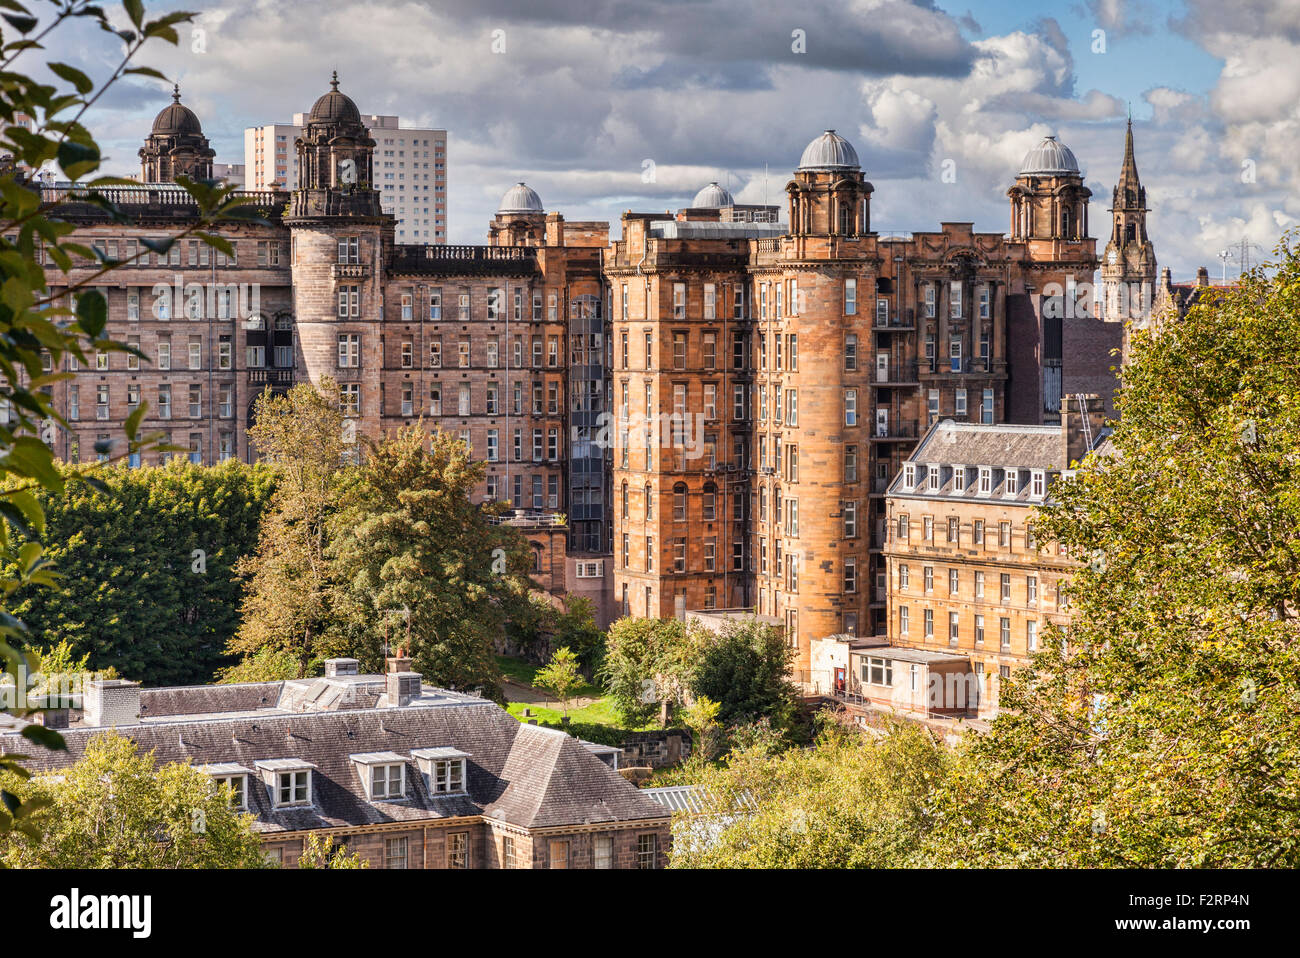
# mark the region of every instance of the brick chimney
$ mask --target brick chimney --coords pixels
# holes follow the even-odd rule
[[[1105,420],[1104,402],[1098,394],[1071,394],[1063,397],[1061,412],[1061,469],[1073,468],[1093,448],[1100,442],[1100,433]],[[1084,408],[1080,410],[1080,397]]]
[[[354,658],[333,658],[325,660],[325,676],[329,677],[355,675],[359,675],[359,661]]]
[[[410,671],[411,661],[410,657],[403,655],[390,656],[386,660],[388,673],[404,673]]]
[[[386,675],[386,702],[388,706],[404,707],[421,695],[422,687],[422,677],[421,673],[402,670],[395,670],[391,669]],[[397,660],[409,663],[409,659]],[[390,665],[395,661],[390,659]]]
[[[1205,287],[1209,286],[1209,276],[1207,267],[1202,266],[1198,268],[1196,276],[1196,286],[1201,287]]]
[[[86,725],[94,727],[105,727],[140,724],[140,683],[120,679],[104,680],[88,681],[84,694],[83,718]]]

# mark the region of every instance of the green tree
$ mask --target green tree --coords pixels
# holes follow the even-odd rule
[[[337,842],[333,836],[323,836],[313,831],[306,836],[303,851],[297,863],[298,869],[325,869],[338,870],[367,868],[369,863],[360,857],[359,853],[350,852],[344,844]]]
[[[1052,634],[1029,668],[1001,686],[1000,702],[1007,709],[988,734],[968,743],[973,763],[943,803],[951,847],[963,862],[981,865],[1168,867],[1294,867],[1300,863],[1300,508],[1300,370],[1294,348],[1300,340],[1300,257],[1284,243],[1275,266],[1250,273],[1234,293],[1204,299],[1180,320],[1169,318],[1159,334],[1135,330],[1110,455],[1091,456],[1073,478],[1053,486],[1055,505],[1044,510],[1035,527],[1039,541],[1057,543],[1084,564],[1068,586],[1074,616],[1067,635]]]
[[[176,460],[165,466],[101,470],[96,485],[71,477],[61,494],[43,492],[37,497],[46,516],[42,542],[46,555],[61,571],[60,588],[26,591],[14,606],[15,613],[47,643],[66,642],[74,655],[87,657],[89,669],[114,669],[150,684],[183,684],[207,682],[227,660],[224,649],[238,627],[238,613],[243,591],[232,566],[256,547],[259,521],[271,495],[274,480],[269,470],[232,461],[205,468]],[[76,467],[61,466],[60,472],[71,475]]]
[[[561,702],[563,715],[567,718],[569,705],[575,692],[583,684],[577,658],[568,647],[561,647],[554,652],[548,664],[536,671],[534,675],[533,684],[537,687],[550,692]]]
[[[308,383],[297,384],[284,396],[265,391],[257,400],[249,433],[263,463],[276,473],[277,487],[261,525],[257,549],[235,564],[235,572],[246,584],[238,630],[227,645],[229,653],[242,657],[237,665],[222,673],[222,681],[262,681],[310,675],[315,662],[336,651],[335,617],[331,599],[335,570],[330,553],[330,524],[349,478],[344,459],[349,447],[338,385],[326,377],[318,387]]]
[[[660,711],[668,710],[682,701],[689,669],[689,644],[685,627],[680,621],[627,617],[613,623],[607,637],[605,658],[599,675],[624,721],[634,728],[644,724]]]
[[[39,868],[248,868],[264,866],[260,839],[252,829],[253,816],[233,810],[229,793],[215,788],[209,775],[187,764],[156,765],[152,753],[140,754],[134,741],[108,731],[91,739],[81,760],[62,771],[61,781],[40,775],[25,780],[11,774],[4,787],[25,800],[35,799],[42,807],[35,815],[39,836],[16,832],[0,837],[0,861],[10,867]]]
[[[590,677],[596,674],[603,659],[605,647],[605,634],[595,625],[594,604],[590,598],[567,594],[562,597],[562,610],[552,610],[553,618],[549,625],[554,645],[561,646],[572,650],[584,674]]]
[[[20,0],[7,0],[0,35],[0,122],[0,313],[0,395],[10,412],[0,431],[0,554],[10,570],[0,576],[0,659],[12,674],[23,664],[12,644],[27,641],[29,628],[11,612],[18,590],[54,586],[51,564],[38,541],[46,522],[36,491],[62,492],[68,477],[55,468],[51,447],[58,430],[70,427],[54,406],[50,385],[72,374],[58,371],[69,355],[85,365],[90,352],[138,351],[106,335],[107,305],[95,286],[120,263],[68,238],[75,225],[60,215],[62,207],[71,203],[96,205],[114,222],[130,222],[101,188],[125,182],[103,177],[87,179],[100,168],[100,150],[84,120],[88,111],[125,75],[165,78],[152,68],[130,65],[137,53],[151,40],[177,44],[176,25],[191,20],[193,15],[179,10],[147,22],[142,0],[125,1],[126,26],[115,26],[102,6],[86,0],[55,0],[51,17],[36,16]],[[230,243],[209,232],[212,226],[250,212],[248,201],[232,197],[233,190],[181,178],[179,184],[196,202],[195,216],[184,230],[167,238],[141,240],[144,251],[169,249],[177,239],[189,235],[230,254]],[[101,28],[122,45],[108,78],[98,85],[75,66],[38,58],[60,30],[82,23]],[[125,422],[126,446],[118,459],[156,445],[162,436],[141,436],[138,429],[148,407],[142,403]],[[0,836],[29,819],[29,810],[7,792],[0,790]],[[54,170],[78,188],[43,193],[30,178],[30,170]],[[60,738],[40,726],[27,726],[22,734],[56,748]],[[0,756],[0,772],[19,770],[22,756]],[[29,65],[44,67],[54,78],[35,79],[23,72]],[[76,267],[85,274],[74,282],[68,274]]]
[[[721,708],[721,704],[701,695],[694,698],[683,712],[683,720],[694,736],[694,749],[692,754],[705,761],[716,759],[721,754],[720,728],[718,718]]]
[[[732,752],[724,766],[701,768],[698,784],[704,800],[704,816],[675,831],[672,868],[882,868],[929,864],[926,851],[928,837],[935,823],[931,808],[936,791],[948,778],[956,758],[921,725],[897,723],[878,736],[865,736],[857,729],[829,723],[813,747],[774,751],[760,740]]]
[[[727,727],[750,724],[765,718],[776,728],[788,729],[792,724],[797,704],[797,693],[788,676],[795,652],[777,629],[751,618],[740,621],[728,622],[716,633],[702,626],[693,626],[690,631],[692,665],[688,685],[692,695],[707,697],[719,704],[718,720]]]
[[[490,521],[502,507],[496,504],[474,505],[469,497],[484,475],[484,463],[472,459],[464,442],[438,429],[430,435],[419,422],[379,441],[367,441],[359,479],[334,521],[335,555],[338,566],[337,606],[346,638],[358,657],[378,662],[383,644],[407,645],[415,666],[430,682],[454,689],[476,691],[503,702],[492,645],[513,609],[528,598],[531,557],[526,541],[511,527]]]

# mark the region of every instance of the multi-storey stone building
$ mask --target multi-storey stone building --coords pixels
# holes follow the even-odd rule
[[[511,501],[535,546],[547,583],[600,598],[602,622],[618,612],[667,616],[689,609],[748,608],[785,628],[806,678],[811,638],[835,633],[884,635],[886,622],[885,488],[925,429],[940,417],[983,424],[1059,422],[1064,397],[1084,391],[1109,397],[1122,325],[1070,308],[1098,265],[1082,173],[1073,154],[1051,136],[1027,155],[1010,190],[1011,232],[977,232],[971,223],[947,222],[934,231],[884,235],[872,228],[870,184],[850,143],[830,130],[809,144],[787,189],[788,226],[774,206],[742,206],[714,182],[675,216],[626,212],[614,243],[605,222],[567,223],[523,183],[508,190],[481,246],[426,246],[397,242],[377,184],[376,134],[335,81],[306,116],[295,145],[299,182],[292,192],[253,192],[271,226],[229,226],[234,258],[187,241],[159,255],[140,244],[193,221],[194,207],[174,185],[150,183],[117,196],[139,225],[120,227],[89,204],[67,209],[81,239],[119,257],[138,259],[107,277],[111,335],[138,343],[156,361],[141,368],[115,353],[55,390],[75,429],[55,442],[68,459],[87,455],[97,438],[113,436],[135,403],[151,402],[146,428],[164,428],[199,461],[253,457],[246,431],[256,393],[329,376],[341,383],[347,410],[363,432],[375,433],[421,417],[464,438],[488,466],[480,497]],[[202,164],[207,149],[196,117],[177,102],[161,113],[145,152],[145,179],[163,175],[156,156]],[[194,287],[199,295],[170,297],[160,314],[154,289]],[[1122,207],[1125,223],[1145,211]]]
[[[1078,285],[1091,282],[1097,260],[1087,221],[1088,192],[1074,155],[1051,136],[1027,155],[1011,189],[1011,233],[977,233],[971,223],[943,223],[938,231],[886,236],[873,231],[869,214],[872,192],[851,144],[830,130],[808,145],[788,189],[789,228],[736,224],[724,209],[687,208],[674,218],[628,213],[605,266],[613,294],[614,389],[619,421],[613,466],[615,585],[625,612],[669,616],[681,608],[748,607],[782,626],[798,652],[796,669],[807,676],[811,638],[838,633],[884,634],[886,621],[885,488],[922,432],[941,416],[976,423],[1056,423],[1064,395],[1112,375],[1109,350],[1119,344],[1119,328],[1060,307]],[[637,431],[647,418],[668,419],[686,434],[647,436]]]
[[[670,810],[646,797],[617,773],[619,750],[581,741],[562,732],[517,721],[496,704],[476,696],[425,686],[405,658],[390,658],[386,675],[359,675],[356,659],[330,659],[323,677],[281,682],[146,689],[122,680],[97,680],[41,715],[46,724],[60,727],[66,749],[34,751],[16,728],[0,734],[0,752],[32,755],[26,764],[35,774],[55,774],[81,758],[91,740],[113,727],[161,764],[188,761],[231,790],[235,807],[250,814],[268,856],[286,868],[296,867],[309,832],[336,839],[377,868],[662,868],[671,845]]]
[[[212,154],[197,117],[177,99],[160,114],[142,152],[142,186],[108,191],[131,218],[131,226],[115,223],[98,207],[69,196],[66,188],[42,187],[76,228],[75,239],[124,264],[98,285],[109,305],[108,335],[139,347],[149,361],[103,352],[74,378],[51,387],[72,429],[54,431],[55,451],[68,461],[80,461],[121,437],[124,420],[140,402],[148,402],[144,431],[162,431],[197,463],[256,456],[246,434],[261,390],[285,391],[296,382],[338,381],[347,413],[361,434],[375,435],[421,418],[466,440],[488,469],[478,497],[511,501],[519,514],[512,520],[535,544],[539,579],[552,591],[576,591],[595,597],[600,621],[608,621],[608,453],[594,438],[606,400],[608,350],[601,250],[609,241],[606,222],[574,222],[545,212],[536,193],[521,184],[509,191],[491,225],[488,246],[453,246],[396,242],[394,217],[384,210],[376,177],[376,134],[335,81],[308,113],[295,144],[300,180],[294,191],[249,191],[267,224],[224,224],[220,232],[235,254],[219,253],[193,238],[154,251],[145,246],[194,225],[197,206],[171,180],[176,175],[209,176]],[[99,267],[89,261],[54,279],[58,289],[82,281]]]
[[[1068,576],[1076,563],[1052,543],[1035,540],[1029,523],[1034,509],[1050,502],[1052,481],[1074,466],[1102,440],[1104,413],[1100,397],[1087,397],[1082,413],[1063,412],[1060,426],[978,425],[944,420],[934,426],[910,456],[888,489],[885,555],[889,611],[886,635],[890,646],[953,655],[968,660],[971,698],[961,706],[984,714],[997,709],[997,683],[1038,649],[1045,627],[1068,622]],[[871,684],[870,673],[851,675],[849,684]],[[889,658],[889,647],[865,654]]]

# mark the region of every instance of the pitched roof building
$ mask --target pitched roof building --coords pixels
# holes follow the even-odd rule
[[[89,682],[79,708],[48,714],[62,729],[67,751],[38,750],[16,732],[0,735],[0,752],[32,755],[27,765],[35,773],[53,773],[79,760],[94,737],[113,726],[162,763],[190,762],[232,788],[238,806],[252,814],[269,856],[294,867],[309,831],[340,838],[374,867],[455,868],[663,867],[669,845],[670,812],[618,775],[615,755],[559,731],[522,723],[485,698],[424,686],[406,659],[394,658],[386,675],[357,674],[355,659],[330,660],[324,677],[281,682],[150,689],[119,680]]]

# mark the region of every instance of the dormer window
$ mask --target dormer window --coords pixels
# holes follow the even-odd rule
[[[469,754],[449,747],[412,750],[411,754],[419,762],[428,784],[429,793],[434,796],[465,794],[466,788],[466,765]]]
[[[273,802],[276,808],[309,806],[312,801],[312,772],[315,767],[313,764],[300,759],[276,759],[256,762],[256,766],[261,771],[270,790]]]
[[[277,806],[305,805],[310,803],[310,770],[298,770],[278,773],[276,802]]]
[[[983,466],[979,468],[979,494],[986,495],[992,492],[992,468]]]
[[[903,481],[905,489],[909,490],[913,489],[916,483],[915,465],[911,463],[904,464],[904,477]]]
[[[371,801],[394,800],[405,797],[405,776],[406,758],[395,752],[387,751],[383,752],[353,754],[348,757],[358,766],[359,774]]]
[[[252,774],[250,770],[236,764],[224,763],[204,766],[203,769],[212,779],[214,786],[218,788],[228,786],[231,791],[231,808],[238,811],[245,811],[248,807],[248,776]]]
[[[931,464],[928,468],[928,485],[929,491],[934,492],[939,491],[941,484],[941,471],[940,466]]]
[[[1018,470],[1015,468],[1008,468],[1005,470],[1004,491],[1004,495],[1009,496],[1015,496],[1017,492],[1018,480]]]
[[[1035,469],[1032,473],[1031,486],[1031,493],[1034,498],[1041,499],[1045,496],[1046,479],[1044,471]]]
[[[965,467],[960,465],[954,465],[952,468],[953,484],[953,492],[958,493],[964,492],[965,486]]]

